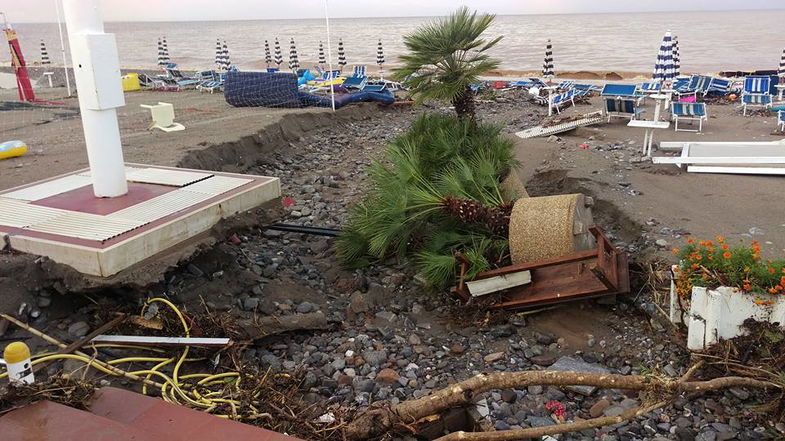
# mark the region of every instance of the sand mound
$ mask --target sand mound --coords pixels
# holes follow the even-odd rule
[[[615,72],[610,72],[605,74],[605,79],[608,80],[621,80],[624,78],[623,77]]]

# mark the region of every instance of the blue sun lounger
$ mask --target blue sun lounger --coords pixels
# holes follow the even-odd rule
[[[785,110],[782,110],[778,111],[778,126],[780,131],[785,132]]]
[[[569,102],[574,106],[574,98],[576,94],[576,89],[571,88],[566,91],[556,94],[551,97],[549,105],[559,113],[560,113],[560,106]]]
[[[671,102],[671,108],[672,120],[675,121],[675,131],[679,131],[702,132],[702,123],[707,120],[706,103]],[[680,120],[699,121],[699,126],[697,130],[679,129],[679,122]]]
[[[742,101],[743,113],[746,117],[747,107],[759,107],[766,108],[772,106],[772,95],[770,94],[771,86],[771,77],[759,75],[760,76],[749,76],[745,78],[743,91],[742,94]]]
[[[632,84],[605,84],[601,91],[601,97],[628,98],[632,98],[639,99],[643,97],[638,91],[636,85]]]
[[[655,93],[659,93],[661,88],[661,83],[659,82],[643,82],[639,88],[640,91],[644,93],[648,93],[652,94]]]
[[[708,89],[707,94],[715,94],[726,95],[730,90],[732,83],[730,80],[721,78],[713,78],[710,84]]]
[[[604,111],[609,123],[612,118],[627,118],[634,121],[640,115],[646,111],[642,108],[638,106],[638,102],[636,98],[604,97]]]

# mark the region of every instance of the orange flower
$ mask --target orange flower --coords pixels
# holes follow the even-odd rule
[[[695,260],[699,260],[698,261],[702,260],[702,256],[698,254],[695,255]]]
[[[713,242],[711,240],[707,240],[706,242],[705,240],[705,245],[709,247],[713,246]]]
[[[694,244],[695,241],[693,240],[695,239],[689,238],[687,242],[689,243],[687,244]]]
[[[723,255],[724,258],[726,259],[730,259],[731,257],[731,253],[729,252],[725,252]]]
[[[724,243],[725,239],[722,235],[716,237],[717,242],[722,243]]]
[[[775,269],[771,267],[770,267],[767,269],[770,274],[774,274],[775,273]]]
[[[677,248],[673,248],[672,251],[674,255],[678,255],[679,254],[679,250]]]
[[[749,291],[751,288],[750,284],[749,283],[745,283],[742,285],[742,289],[745,291]]]
[[[769,291],[769,293],[774,294],[776,294],[777,290],[775,288],[771,288],[767,291]]]
[[[696,270],[694,269],[699,269],[700,267],[700,265],[696,263],[694,263],[691,265],[691,269]]]
[[[752,256],[752,257],[754,260],[758,260],[760,259],[760,255],[758,253],[754,253]]]
[[[722,249],[726,251],[730,249],[729,245],[725,244],[722,247]]]

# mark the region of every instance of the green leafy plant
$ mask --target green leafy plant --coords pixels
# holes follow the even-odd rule
[[[750,245],[729,246],[723,237],[717,236],[716,241],[688,239],[687,244],[678,249],[673,250],[674,254],[679,257],[680,262],[675,283],[677,292],[681,298],[689,299],[694,286],[713,288],[720,286],[726,286],[738,288],[744,292],[754,293],[785,294],[785,259],[773,260],[762,260],[760,244],[754,240]],[[766,303],[762,299],[759,303]]]
[[[350,219],[344,228],[338,244],[339,256],[348,267],[360,267],[392,256],[410,259],[432,286],[443,287],[454,281],[457,269],[456,252],[461,252],[470,263],[470,276],[507,260],[507,232],[512,203],[504,197],[499,183],[517,164],[513,152],[513,142],[502,135],[499,127],[437,114],[424,114],[414,121],[410,129],[390,143],[383,158],[374,162],[369,170],[372,184],[364,199],[352,207]]]
[[[411,34],[404,36],[404,42],[410,53],[400,56],[403,66],[394,70],[393,76],[410,88],[417,103],[429,100],[446,101],[452,103],[459,118],[476,119],[474,96],[471,85],[479,81],[480,76],[499,67],[499,62],[489,56],[486,52],[501,40],[502,35],[487,42],[482,36],[494,21],[495,15],[471,13],[465,6],[446,18],[432,22],[419,28]]]

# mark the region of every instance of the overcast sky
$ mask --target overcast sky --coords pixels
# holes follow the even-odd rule
[[[633,0],[394,0],[329,0],[330,15],[336,17],[388,17],[445,15],[462,4],[481,11],[499,14],[597,13],[617,12],[706,10],[755,9],[785,9],[785,1],[778,0]],[[324,0],[102,0],[105,21],[163,21],[317,18],[324,17]],[[0,0],[0,11],[6,14],[10,22],[55,22],[54,0]]]

